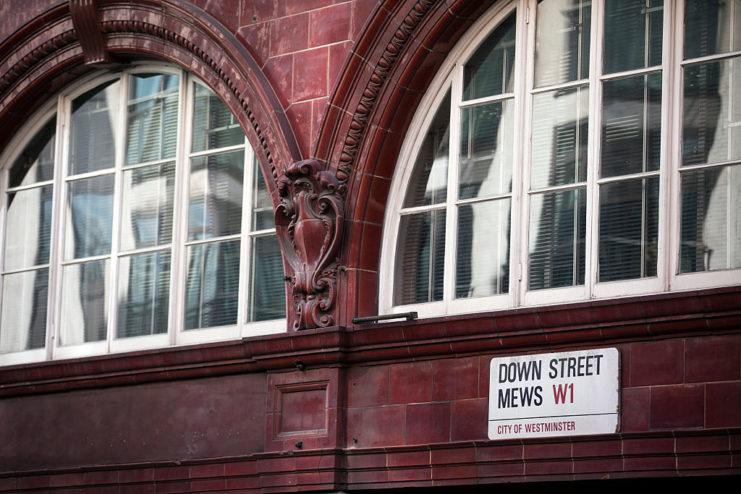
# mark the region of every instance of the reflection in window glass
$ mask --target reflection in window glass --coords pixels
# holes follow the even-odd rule
[[[241,229],[244,164],[244,151],[239,151],[218,154],[194,158],[191,165],[188,234],[188,240],[203,239],[239,233]]]
[[[282,265],[283,261],[276,235],[266,235],[264,236],[253,237],[251,251],[251,284],[252,290],[248,317],[249,321],[261,321],[285,317],[286,301]]]
[[[401,218],[396,264],[396,283],[394,290],[395,303],[399,305],[443,300],[443,273],[445,245],[445,211],[434,210],[425,213],[406,215]]]
[[[119,338],[161,333],[167,333],[170,281],[170,269],[171,261],[169,252],[156,252],[122,257],[119,262],[119,272],[117,334]]]
[[[187,272],[185,302],[185,330],[237,324],[240,262],[240,240],[234,240],[195,245],[188,248],[187,257]]]
[[[536,48],[535,57],[535,87],[541,87],[589,78],[589,61],[591,22],[591,0],[539,0],[537,10]]]
[[[461,109],[460,155],[459,198],[464,199],[479,197],[485,197],[510,192],[512,187],[512,153],[514,110],[513,100],[508,100],[468,107]]]
[[[515,55],[515,15],[513,14],[498,27],[481,45],[477,51],[473,54],[464,67],[463,92],[463,100],[470,100],[512,92],[514,88],[513,70]]]
[[[44,347],[46,342],[46,334],[48,295],[48,281],[49,273],[48,269],[39,269],[4,275],[2,288],[4,294],[12,294],[12,304],[4,300],[0,328],[0,353],[16,352]],[[12,332],[6,329],[12,327]]]
[[[444,202],[447,196],[447,181],[449,150],[450,102],[450,92],[448,92],[441,104],[428,130],[424,140],[418,152],[413,173],[409,183],[403,207],[411,207],[436,204]]]
[[[509,289],[509,246],[511,202],[508,198],[499,200],[459,206],[456,273],[456,298],[476,297],[507,293]]]
[[[606,0],[605,9],[604,74],[644,68],[660,65],[662,60],[663,12],[663,0]]]
[[[599,264],[599,281],[608,281],[656,276],[658,247],[659,182],[658,177],[644,179],[619,181],[600,186]]]
[[[193,119],[193,132],[192,151],[195,152],[242,144],[244,140],[244,135],[240,125],[224,103],[208,88],[196,83]]]
[[[130,77],[130,84],[128,106],[128,124],[126,156],[126,164],[134,164],[170,158],[174,158],[176,149],[178,125],[179,77],[167,74],[141,74]]]
[[[171,241],[173,222],[173,202],[175,175],[175,163],[142,167],[126,170],[123,174],[123,193],[121,231],[121,244],[122,250],[130,250],[167,244]]]
[[[60,338],[60,345],[71,345],[106,340],[107,336],[108,304],[106,303],[110,276],[110,262],[104,259],[63,266],[62,273],[63,284],[62,291]]]
[[[72,113],[70,127],[69,175],[73,175],[111,168],[115,166],[116,144],[115,136],[120,132],[119,117],[119,101],[120,83],[117,79],[97,87],[75,99],[72,103]]]
[[[37,132],[14,162],[9,171],[9,187],[28,185],[53,179],[55,154],[55,134],[57,122],[54,116]]]
[[[69,183],[68,194],[68,211],[71,227],[65,234],[65,259],[77,259],[111,253],[111,234],[113,210],[114,175],[103,175]]]
[[[684,21],[685,26],[684,54],[686,59],[701,57],[733,51],[741,50],[741,37],[738,32],[741,27],[741,0],[686,0]]]

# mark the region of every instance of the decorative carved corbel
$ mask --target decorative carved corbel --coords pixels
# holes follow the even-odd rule
[[[86,64],[92,64],[112,61],[107,51],[105,41],[98,20],[97,9],[94,0],[69,0],[69,6],[71,19],[81,47],[83,52]]]
[[[334,174],[324,169],[317,160],[303,160],[288,167],[277,181],[281,202],[276,211],[275,220],[278,239],[292,273],[287,273],[288,295],[293,302],[292,327],[296,330],[330,326],[334,324],[337,293],[338,252],[343,231],[344,211],[343,188]]]

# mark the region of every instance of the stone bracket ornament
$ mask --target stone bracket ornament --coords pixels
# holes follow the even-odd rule
[[[93,64],[112,61],[107,51],[103,35],[98,20],[98,14],[94,0],[69,0],[69,6],[71,18],[81,47],[82,48],[86,64]]]
[[[277,235],[288,266],[293,273],[287,273],[288,295],[293,304],[293,315],[289,310],[289,321],[293,317],[292,328],[296,330],[331,326],[335,324],[335,312],[337,296],[338,254],[343,232],[344,216],[344,185],[340,184],[335,175],[327,170],[316,160],[303,160],[290,165],[278,180],[278,190],[281,200],[275,214]]]

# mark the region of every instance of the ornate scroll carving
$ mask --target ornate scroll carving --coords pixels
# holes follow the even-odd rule
[[[337,295],[337,256],[343,231],[344,211],[344,186],[340,185],[335,175],[324,169],[317,160],[304,160],[291,165],[278,180],[278,191],[282,199],[275,216],[278,238],[287,261],[293,272],[286,277],[289,284],[289,296],[293,303],[294,314],[289,314],[293,319],[293,330],[332,326],[335,321],[334,312]]]

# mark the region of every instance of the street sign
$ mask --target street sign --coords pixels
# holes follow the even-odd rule
[[[492,358],[490,366],[489,419],[488,435],[490,439],[506,439],[601,434],[617,432],[619,427],[619,352],[615,347],[589,350]]]

